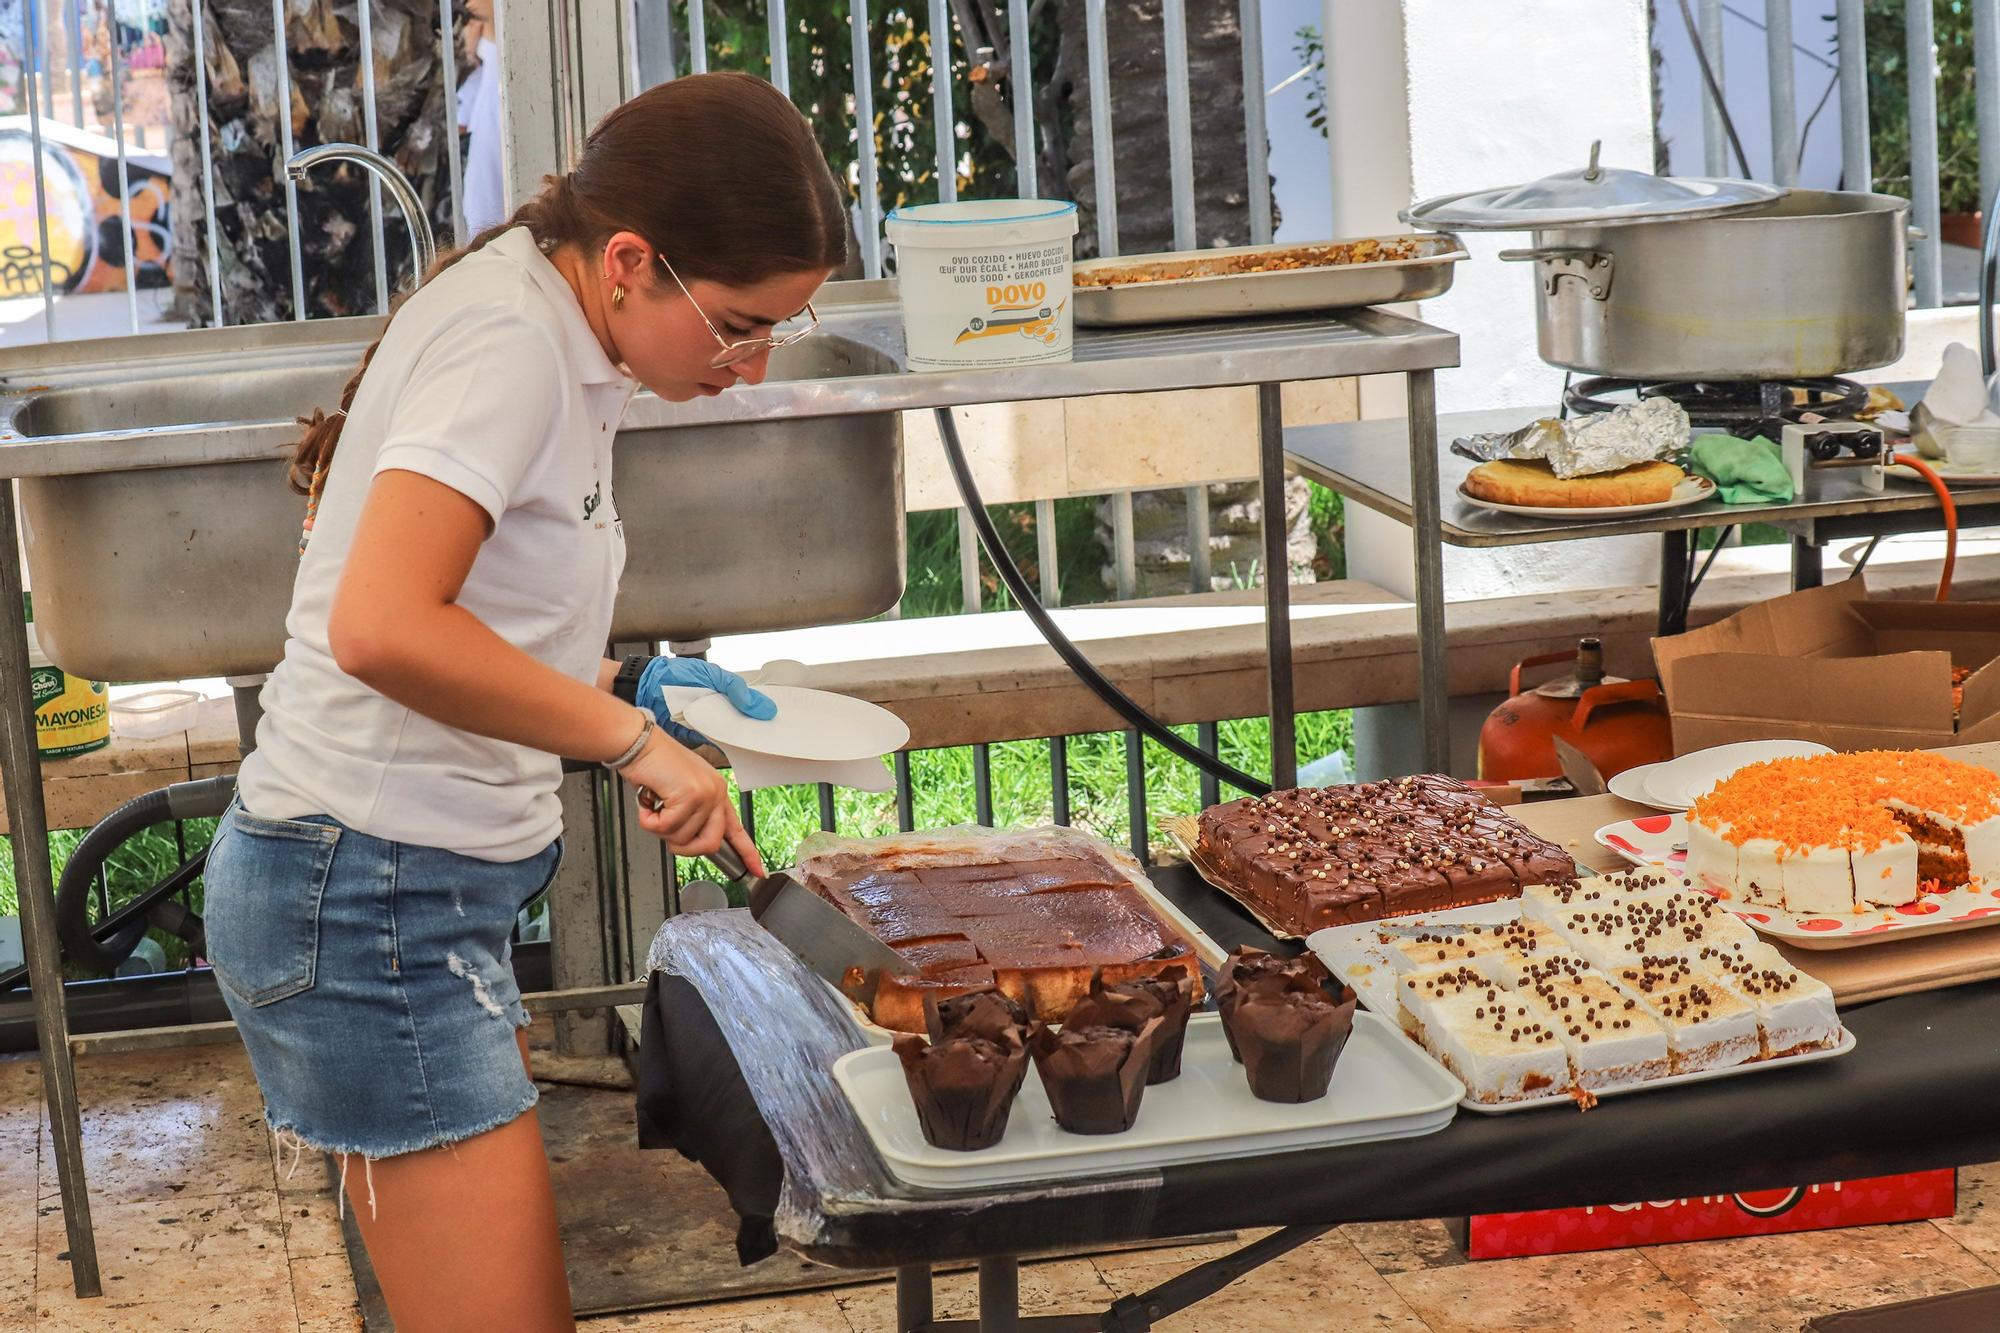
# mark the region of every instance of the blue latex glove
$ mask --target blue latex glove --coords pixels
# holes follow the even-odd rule
[[[662,690],[667,686],[710,689],[726,696],[737,711],[755,720],[769,720],[777,715],[776,701],[749,686],[742,677],[700,658],[663,656],[652,658],[640,676],[634,700],[652,713],[662,729],[683,745],[694,748],[707,743],[707,738],[674,720]]]

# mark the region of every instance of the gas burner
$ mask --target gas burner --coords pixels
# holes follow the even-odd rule
[[[1563,399],[1565,414],[1587,415],[1605,412],[1637,400],[1662,396],[1682,405],[1693,425],[1720,429],[1746,439],[1760,434],[1775,441],[1786,422],[1800,422],[1808,412],[1829,420],[1853,420],[1867,402],[1867,387],[1845,378],[1831,377],[1776,381],[1679,381],[1647,382],[1608,378],[1585,378],[1566,388]]]

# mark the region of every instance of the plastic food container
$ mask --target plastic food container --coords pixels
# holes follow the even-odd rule
[[[186,731],[195,724],[201,695],[191,690],[167,688],[114,700],[110,706],[112,727],[118,735],[131,739],[154,739]]]
[[[1071,296],[1074,238],[1078,230],[1077,205],[1063,200],[972,200],[897,208],[886,218],[886,233],[896,248],[897,272],[910,369],[922,370],[1025,366],[1070,361],[1073,331]]]

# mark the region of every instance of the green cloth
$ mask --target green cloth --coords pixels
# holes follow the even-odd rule
[[[1777,445],[1761,436],[1746,440],[1718,432],[1696,436],[1689,449],[1691,471],[1716,482],[1720,501],[1726,504],[1781,503],[1793,500],[1796,492]]]

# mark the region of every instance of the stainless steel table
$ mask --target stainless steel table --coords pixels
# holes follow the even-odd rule
[[[713,399],[674,405],[645,394],[634,400],[624,424],[630,428],[669,427],[775,417],[830,417],[934,407],[1207,387],[1257,387],[1265,569],[1286,571],[1282,383],[1397,372],[1406,378],[1408,415],[1392,427],[1398,454],[1407,458],[1419,510],[1435,514],[1437,483],[1434,371],[1458,363],[1457,335],[1383,310],[1363,310],[1328,316],[1167,327],[1077,331],[1072,363],[922,374],[906,372],[751,385]],[[102,1291],[86,1190],[70,1039],[62,994],[45,814],[31,703],[25,691],[12,686],[0,714],[0,778],[4,780],[44,1079],[76,1291],[86,1297]],[[104,472],[270,456],[298,433],[290,420],[229,422],[196,428],[138,428],[53,438],[14,434],[0,412],[0,610],[18,604],[22,582],[13,478]],[[59,344],[12,354],[0,384],[0,409],[9,387],[48,378],[122,373],[127,364],[144,362],[154,371],[227,377],[251,354],[267,350],[282,362],[350,343],[357,351],[378,334],[382,321],[369,318]],[[1265,579],[1274,784],[1296,781],[1289,583],[1283,576]],[[892,283],[845,283],[826,302],[824,329],[878,347],[906,365]],[[1426,648],[1421,667],[1428,743],[1443,744],[1444,679],[1441,634]],[[0,612],[0,681],[26,681],[28,650],[22,621]],[[1419,583],[1433,606],[1441,599],[1443,553],[1421,521],[1414,541]]]
[[[1358,504],[1411,527],[1420,559],[1416,593],[1420,662],[1443,662],[1446,612],[1440,583],[1426,583],[1421,557],[1428,547],[1441,564],[1441,545],[1490,548],[1652,533],[1664,534],[1660,616],[1662,633],[1684,628],[1687,602],[1700,575],[1692,575],[1688,534],[1701,529],[1767,522],[1792,534],[1794,587],[1815,586],[1819,581],[1819,549],[1828,541],[1939,529],[1941,506],[1927,483],[1890,477],[1881,493],[1866,489],[1859,468],[1808,470],[1804,494],[1785,503],[1726,505],[1717,501],[1619,518],[1550,520],[1498,513],[1469,504],[1457,490],[1474,463],[1448,450],[1456,436],[1516,428],[1555,409],[1515,408],[1448,414],[1438,420],[1434,484],[1427,483],[1406,459],[1405,424],[1393,419],[1290,428],[1284,433],[1287,459],[1292,468]],[[1952,487],[1961,527],[2000,524],[2000,487]],[[1423,714],[1427,744],[1434,734],[1430,709]],[[1434,688],[1427,668],[1422,682],[1426,696]],[[1436,712],[1443,710],[1440,672]]]

